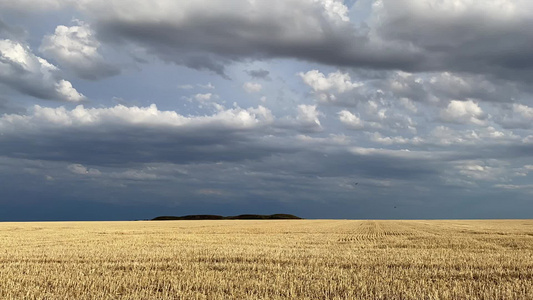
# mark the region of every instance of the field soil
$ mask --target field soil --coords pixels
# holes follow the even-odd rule
[[[220,220],[216,221],[180,221],[0,223],[0,299],[533,299],[533,220],[433,221],[312,220]]]

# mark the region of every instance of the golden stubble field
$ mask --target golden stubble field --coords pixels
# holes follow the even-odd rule
[[[0,299],[533,299],[533,220],[439,221],[293,220],[237,221],[216,221],[57,222],[29,223],[0,223]]]

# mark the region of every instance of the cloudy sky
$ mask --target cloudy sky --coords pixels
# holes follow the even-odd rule
[[[309,218],[533,218],[533,2],[526,0],[227,0],[221,1],[123,0],[0,0],[0,220],[100,220],[145,219],[160,215],[269,213],[290,213]]]

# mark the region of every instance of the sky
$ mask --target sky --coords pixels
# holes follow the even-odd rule
[[[125,220],[148,219],[161,215],[214,214],[224,215],[289,213],[308,218],[384,219],[533,218],[533,30],[533,2],[526,0],[227,0],[221,1],[129,0],[0,0],[0,221],[47,220]]]

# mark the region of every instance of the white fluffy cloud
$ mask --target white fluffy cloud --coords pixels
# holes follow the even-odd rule
[[[133,126],[137,125],[146,126],[181,127],[187,127],[191,128],[200,127],[220,126],[228,128],[238,128],[243,129],[250,128],[271,123],[274,119],[270,110],[262,106],[246,109],[236,108],[220,111],[210,116],[189,117],[181,115],[174,111],[162,111],[158,109],[154,103],[148,107],[128,107],[120,105],[108,108],[86,108],[80,105],[70,111],[64,107],[52,108],[43,107],[36,105],[30,115],[5,115],[0,118],[0,129],[4,132],[15,132],[19,130],[35,130],[43,128],[72,127],[80,127],[104,125],[111,126]]]
[[[262,139],[272,139],[264,134],[273,127],[275,120],[270,110],[261,106],[245,109],[237,107],[220,110],[210,115],[196,116],[185,116],[173,111],[160,110],[154,105],[147,107],[128,107],[120,105],[107,108],[87,108],[80,105],[73,109],[62,107],[55,108],[36,106],[25,114],[7,114],[0,116],[0,144],[7,146],[0,148],[0,156],[31,157],[38,159],[69,162],[92,166],[113,163],[121,164],[127,161],[134,163],[141,162],[175,162],[184,163],[204,161],[212,162],[244,160],[269,155],[269,151],[278,147]],[[70,171],[79,174],[86,172],[81,166],[71,166]],[[96,173],[87,168],[90,174]]]
[[[24,94],[43,99],[50,99],[63,101],[76,102],[84,100],[85,96],[78,92],[69,81],[60,78],[58,68],[42,58],[35,55],[28,46],[12,40],[5,39],[0,41],[0,82]]]
[[[423,102],[433,104],[441,102],[447,102],[451,100],[459,100],[463,101],[472,100],[488,102],[510,102],[521,95],[513,82],[492,78],[484,74],[477,75],[473,74],[456,73],[447,71],[443,72],[434,72],[412,73],[397,71],[390,74],[383,82],[378,84],[380,88],[386,91],[390,91],[394,97],[403,98],[418,102]]]
[[[523,128],[525,129],[533,127],[533,108],[527,105],[516,103],[514,103],[510,108],[503,112],[498,121],[503,126],[507,128]]]
[[[251,82],[247,82],[243,84],[243,89],[248,93],[253,93],[258,92],[262,90],[262,85],[258,83]]]
[[[89,169],[84,166],[81,164],[69,164],[67,168],[69,171],[75,174],[82,175],[96,176],[101,174],[101,172],[97,169],[91,168]]]
[[[302,105],[298,105],[298,110],[297,121],[299,121],[302,125],[307,126],[311,129],[314,130],[321,130],[322,128],[319,118],[322,114],[322,113],[318,110],[316,105],[308,105],[300,104]]]
[[[473,161],[460,161],[455,163],[455,169],[462,175],[472,180],[479,181],[504,181],[506,180],[505,176],[508,172],[505,166],[500,163],[496,161],[489,161],[475,160]]]
[[[424,143],[424,141],[421,137],[408,138],[400,136],[384,136],[377,132],[373,133],[375,134],[370,135],[370,138],[373,142],[386,145],[402,145],[407,144],[416,145]]]
[[[81,78],[93,80],[119,74],[118,69],[105,61],[99,50],[101,46],[100,42],[95,38],[94,33],[88,24],[78,21],[78,25],[69,27],[60,25],[56,27],[54,34],[45,36],[39,50],[46,56],[54,59],[62,66],[71,69]]]
[[[473,129],[455,130],[445,126],[437,126],[429,132],[426,143],[443,146],[462,145],[499,145],[510,144],[519,142],[520,138],[511,131],[503,130],[499,130],[491,126]]]
[[[322,92],[335,91],[339,93],[343,93],[351,90],[361,85],[360,83],[352,82],[349,74],[338,71],[328,74],[327,77],[322,73],[317,70],[312,70],[305,73],[302,72],[298,74],[308,86],[309,86],[316,92]]]
[[[351,128],[356,129],[363,129],[364,127],[364,122],[356,115],[347,110],[343,110],[338,113],[339,115],[339,120],[344,124]]]
[[[81,101],[85,99],[84,95],[80,94],[75,88],[73,88],[72,84],[68,81],[61,79],[60,81],[55,84],[56,90],[61,96],[62,94],[63,99],[70,102],[77,102]]]
[[[448,122],[457,123],[467,124],[486,125],[486,115],[483,111],[478,104],[471,100],[466,101],[462,101],[452,100],[446,108],[442,110],[440,115],[443,120]]]
[[[200,103],[206,103],[210,102],[214,95],[211,93],[207,93],[203,94],[199,93],[199,94],[194,95],[193,99]]]
[[[327,103],[337,105],[345,104],[349,102],[356,103],[359,99],[354,99],[351,95],[358,92],[356,89],[363,86],[363,84],[359,82],[352,82],[350,74],[339,70],[328,74],[327,76],[323,73],[317,70],[312,70],[307,72],[301,72],[297,74],[303,81],[308,86],[312,89],[314,95],[318,101],[325,104]]]
[[[533,122],[533,107],[530,107],[526,105],[520,104],[513,104],[513,112],[517,113],[522,118],[527,121],[532,122]]]

